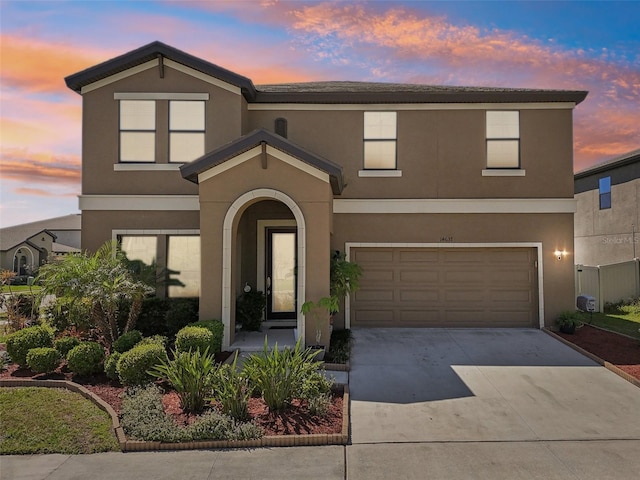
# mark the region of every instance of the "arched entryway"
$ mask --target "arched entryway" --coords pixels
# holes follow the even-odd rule
[[[244,214],[254,205],[258,205],[262,202],[273,202],[286,206],[291,215],[279,215],[284,218],[261,218],[262,222],[256,222],[256,229],[273,227],[274,231],[284,233],[295,232],[296,263],[295,288],[296,295],[295,308],[292,318],[298,331],[298,335],[304,338],[305,332],[304,317],[299,313],[299,306],[305,302],[305,252],[306,236],[305,219],[301,209],[292,198],[279,190],[264,188],[247,192],[234,201],[227,211],[224,219],[223,234],[222,320],[225,326],[223,343],[225,348],[231,345],[231,333],[235,327],[233,311],[234,302],[239,284],[243,282],[242,274],[243,266],[242,261],[237,261],[242,254],[238,250],[238,241],[239,227]],[[245,262],[243,267],[254,265],[256,272],[255,277],[249,274],[246,278],[256,278],[255,288],[262,289],[267,288],[258,271],[266,269],[266,265],[261,262],[259,251],[267,246],[256,242],[255,262]],[[264,232],[260,232],[255,238],[263,237]],[[252,257],[247,253],[245,257]]]

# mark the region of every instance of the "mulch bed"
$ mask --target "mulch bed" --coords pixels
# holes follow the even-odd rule
[[[585,325],[577,329],[575,334],[565,334],[560,332],[556,332],[559,336],[604,360],[616,366],[630,375],[640,380],[640,340],[633,339],[611,332],[606,331],[589,325]]]
[[[310,415],[305,402],[294,400],[290,408],[281,412],[270,412],[261,398],[251,398],[249,402],[249,414],[253,421],[264,430],[265,435],[335,434],[341,433],[342,427],[343,398],[341,394],[334,394],[328,413],[324,416]],[[69,372],[64,364],[51,374],[35,374],[28,369],[19,369],[17,365],[11,364],[6,371],[0,373],[0,378],[29,378],[41,380],[65,380],[72,381],[83,386],[98,396],[112,407],[119,416],[122,406],[122,394],[125,388],[118,383],[110,380],[103,374],[86,377],[81,377]],[[178,424],[185,425],[194,421],[198,417],[185,414],[179,406],[179,397],[175,391],[169,391],[163,395],[163,404],[167,413],[171,415]],[[222,356],[217,361],[225,361]]]

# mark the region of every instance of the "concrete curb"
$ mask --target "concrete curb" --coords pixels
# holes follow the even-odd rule
[[[118,417],[112,407],[90,391],[82,386],[73,382],[65,380],[2,379],[0,380],[0,387],[30,387],[63,388],[78,393],[94,403],[111,417],[113,428],[122,452],[133,451],[139,452],[144,451],[187,450],[244,448],[305,446],[338,445],[347,445],[349,440],[349,386],[344,384],[338,384],[334,386],[334,392],[343,392],[343,412],[341,432],[336,434],[285,435],[277,436],[265,436],[259,439],[243,441],[199,441],[175,443],[150,442],[131,440],[126,438]]]
[[[587,357],[616,374],[627,381],[640,388],[640,380],[632,376],[615,365],[608,362],[565,339],[547,328],[541,329],[549,335]],[[607,331],[609,330],[601,329]]]

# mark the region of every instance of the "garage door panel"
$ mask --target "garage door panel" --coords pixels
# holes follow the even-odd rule
[[[439,281],[439,272],[436,270],[403,270],[399,272],[399,278],[400,282],[410,282],[433,283]]]
[[[439,290],[432,290],[424,289],[422,290],[400,290],[400,301],[405,302],[433,302],[437,303],[440,299]]]
[[[481,264],[486,262],[485,258],[478,254],[482,252],[477,249],[451,249],[449,250],[443,250],[442,255],[442,261],[446,264],[462,263],[466,265]]]
[[[487,282],[491,284],[502,284],[506,285],[513,284],[522,284],[530,286],[533,284],[533,276],[530,271],[506,269],[492,269],[487,272],[486,277]]]
[[[394,300],[394,291],[386,289],[364,289],[356,291],[355,297],[357,301],[372,302],[388,302]]]
[[[399,263],[437,263],[439,260],[439,256],[437,251],[422,249],[416,250],[402,250],[398,251],[397,255]]]
[[[351,258],[364,268],[359,290],[351,298],[351,316],[352,326],[388,327],[393,326],[482,327],[490,326],[513,327],[529,327],[538,325],[536,250],[532,248],[354,248]]]
[[[367,249],[358,251],[354,256],[354,261],[357,263],[393,263],[394,259],[393,250],[389,249],[381,249],[371,250]]]
[[[470,271],[458,270],[454,270],[443,271],[443,279],[445,283],[453,287],[456,285],[465,284],[473,284],[475,285],[484,283],[486,276],[483,271],[477,270]]]
[[[396,313],[398,326],[407,327],[419,327],[423,325],[425,321],[430,322],[437,322],[440,317],[441,313],[439,310],[417,310],[403,309]]]
[[[363,284],[374,284],[377,282],[392,282],[395,278],[395,271],[388,269],[385,270],[373,268],[367,272],[367,278],[362,279]]]
[[[369,326],[382,326],[389,325],[390,322],[393,322],[394,316],[393,310],[385,309],[374,309],[367,310],[359,310],[355,312],[355,317],[354,319],[356,323],[365,323]]]

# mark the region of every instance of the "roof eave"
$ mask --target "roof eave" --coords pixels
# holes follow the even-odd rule
[[[307,151],[284,138],[263,129],[258,129],[222,147],[180,167],[180,172],[185,179],[197,184],[199,175],[207,170],[259,145],[265,143],[321,170],[329,175],[332,190],[335,195],[341,194],[344,186],[342,167]]]
[[[472,92],[465,91],[455,92],[319,92],[258,92],[253,103],[327,103],[347,104],[386,103],[527,103],[558,102],[572,102],[576,105],[582,102],[588,95],[588,91],[536,91],[526,92],[520,91]]]
[[[256,95],[255,87],[250,79],[235,73],[158,41],[156,41],[139,48],[96,65],[66,77],[65,82],[68,88],[80,93],[83,87],[99,80],[128,69],[145,62],[162,56],[170,59],[235,86],[239,87],[247,100],[251,101]]]

